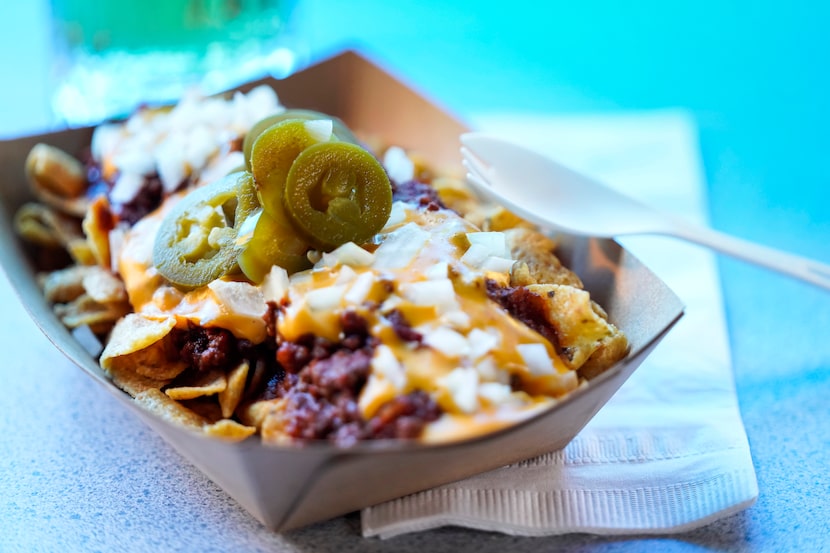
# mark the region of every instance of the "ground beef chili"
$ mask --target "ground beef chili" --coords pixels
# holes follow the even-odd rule
[[[441,416],[441,409],[428,393],[418,390],[397,397],[381,406],[371,418],[365,420],[358,407],[358,398],[369,377],[377,340],[369,334],[365,319],[352,310],[340,315],[342,339],[336,343],[310,333],[292,341],[278,339],[276,324],[282,306],[269,302],[265,317],[268,340],[256,345],[236,337],[225,329],[195,326],[174,331],[180,358],[189,364],[188,373],[218,369],[228,371],[244,360],[257,369],[254,377],[249,377],[247,401],[283,399],[283,433],[298,440],[328,440],[342,446],[348,446],[365,439],[411,439],[420,436],[426,424]],[[541,334],[559,350],[557,332],[546,320],[544,299],[522,287],[502,286],[489,279],[486,283],[487,295],[515,318]],[[400,338],[419,346],[423,337],[409,325],[402,313],[394,310],[384,315]]]
[[[157,173],[145,177],[140,191],[130,202],[124,203],[112,202],[112,210],[119,220],[126,222],[131,226],[155,209],[160,205],[163,199],[163,186]],[[100,164],[92,156],[91,151],[88,149],[80,155],[85,167],[87,186],[87,196],[93,198],[101,194],[109,195],[119,174],[111,175],[109,179],[105,178]]]
[[[397,397],[381,407],[376,415],[368,421],[368,433],[373,438],[415,438],[420,435],[426,422],[435,421],[440,415],[440,410],[432,398],[425,392],[417,390],[411,393]]]
[[[113,204],[113,209],[119,219],[132,225],[154,210],[162,203],[163,197],[163,189],[161,181],[157,174],[154,174],[149,176],[145,176],[141,191],[135,195],[133,199],[126,203],[118,204]]]
[[[112,211],[118,218],[131,226],[160,206],[165,198],[164,188],[158,173],[153,173],[145,176],[140,190],[133,199],[125,203],[112,202]],[[92,156],[91,151],[87,148],[81,156],[85,166],[87,181],[87,194],[91,199],[100,194],[106,194],[108,198],[119,174],[111,175],[109,179],[104,178],[101,166]],[[235,151],[242,151],[243,137],[238,135],[223,146],[219,156],[223,156]],[[179,190],[189,185],[193,181],[188,177],[178,184],[174,191]]]
[[[279,370],[275,372],[257,397],[264,400],[280,398],[284,400],[283,418],[285,434],[301,440],[330,440],[342,446],[352,445],[359,440],[381,438],[414,438],[420,435],[425,425],[441,416],[440,408],[428,394],[417,391],[397,398],[382,406],[374,416],[367,420],[362,417],[357,402],[371,371],[371,362],[378,342],[369,335],[365,320],[353,311],[346,311],[339,317],[344,339],[336,343],[311,335],[305,335],[294,341],[281,341],[276,351]]]
[[[392,186],[393,197],[393,201],[402,201],[413,204],[432,211],[447,207],[441,201],[436,190],[428,184],[415,180],[411,180],[401,183],[394,182]]]
[[[415,342],[419,344],[423,341],[423,337],[420,333],[413,329],[400,310],[394,309],[384,315],[386,319],[390,322],[394,331],[399,338],[408,342]]]
[[[523,287],[503,286],[489,278],[486,282],[486,291],[489,298],[497,303],[513,317],[537,332],[549,341],[558,353],[562,353],[556,329],[548,323],[545,313],[547,307],[543,298]]]
[[[180,356],[192,368],[200,372],[229,367],[236,356],[235,338],[230,331],[220,328],[205,328],[194,325],[191,326],[178,337],[181,343]]]
[[[190,324],[187,329],[173,329],[173,337],[179,358],[189,366],[179,379],[188,380],[196,373],[213,370],[220,370],[227,373],[245,360],[251,368],[248,380],[268,378],[279,371],[275,358],[273,345],[266,341],[261,344],[254,344],[248,340],[236,338],[231,332],[220,328],[208,328]],[[256,382],[251,382],[248,388],[261,388]],[[176,386],[175,380],[171,385]]]

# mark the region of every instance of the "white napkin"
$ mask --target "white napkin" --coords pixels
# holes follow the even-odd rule
[[[363,535],[387,537],[451,524],[517,535],[535,536],[582,532],[601,534],[665,533],[686,531],[751,506],[757,497],[758,487],[734,387],[720,287],[713,253],[666,237],[630,237],[620,241],[666,282],[686,304],[685,316],[614,397],[564,450],[362,510]],[[698,222],[705,223],[704,186],[695,126],[687,113],[675,110],[606,116],[552,117],[505,115],[478,118],[476,128],[523,143],[650,204]]]

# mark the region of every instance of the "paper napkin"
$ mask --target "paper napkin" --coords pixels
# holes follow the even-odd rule
[[[620,241],[658,275],[679,295],[686,306],[685,316],[611,400],[566,449],[362,510],[363,535],[386,537],[448,525],[456,525],[517,535],[537,536],[581,532],[600,534],[673,533],[691,529],[751,506],[757,497],[758,487],[734,387],[720,285],[713,253],[666,237],[629,237]],[[652,205],[700,223],[706,223],[703,179],[695,125],[685,112],[674,110],[616,115],[559,117],[509,114],[478,117],[475,127],[529,146]]]

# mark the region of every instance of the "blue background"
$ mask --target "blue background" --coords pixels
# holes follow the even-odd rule
[[[508,2],[467,1],[451,2],[307,0],[299,3],[294,21],[298,47],[311,61],[347,45],[358,45],[422,91],[461,116],[490,111],[566,113],[681,107],[691,111],[699,127],[712,225],[724,231],[830,263],[830,106],[830,5],[822,2],[662,2],[658,1]],[[685,537],[684,541],[731,550],[749,546],[772,551],[807,544],[826,547],[828,521],[830,386],[830,293],[727,259],[720,261],[739,398],[758,473],[761,495],[758,504],[747,512]],[[50,123],[47,110],[49,44],[45,22],[46,4],[42,0],[22,5],[5,0],[0,7],[0,76],[0,133],[7,135],[44,128]]]

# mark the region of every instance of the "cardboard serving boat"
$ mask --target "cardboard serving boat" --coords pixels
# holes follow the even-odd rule
[[[279,447],[262,445],[256,436],[237,444],[209,438],[173,425],[138,407],[129,396],[111,384],[95,360],[52,313],[34,279],[35,266],[13,230],[13,215],[24,202],[32,199],[24,174],[24,159],[37,142],[45,142],[77,155],[90,143],[91,127],[0,141],[0,213],[0,248],[4,270],[32,317],[57,348],[152,428],[266,526],[279,532],[319,521],[564,447],[609,399],[682,315],[682,304],[665,284],[615,241],[565,236],[558,254],[581,277],[590,293],[607,311],[611,320],[627,334],[632,348],[626,358],[541,414],[507,429],[460,442],[432,445],[401,441],[364,442],[346,449],[323,443]],[[262,83],[273,86],[284,106],[314,109],[337,116],[364,136],[381,136],[386,142],[417,151],[437,166],[459,166],[459,135],[468,130],[466,126],[356,52],[347,51],[282,80],[262,80],[239,87],[246,91]]]

